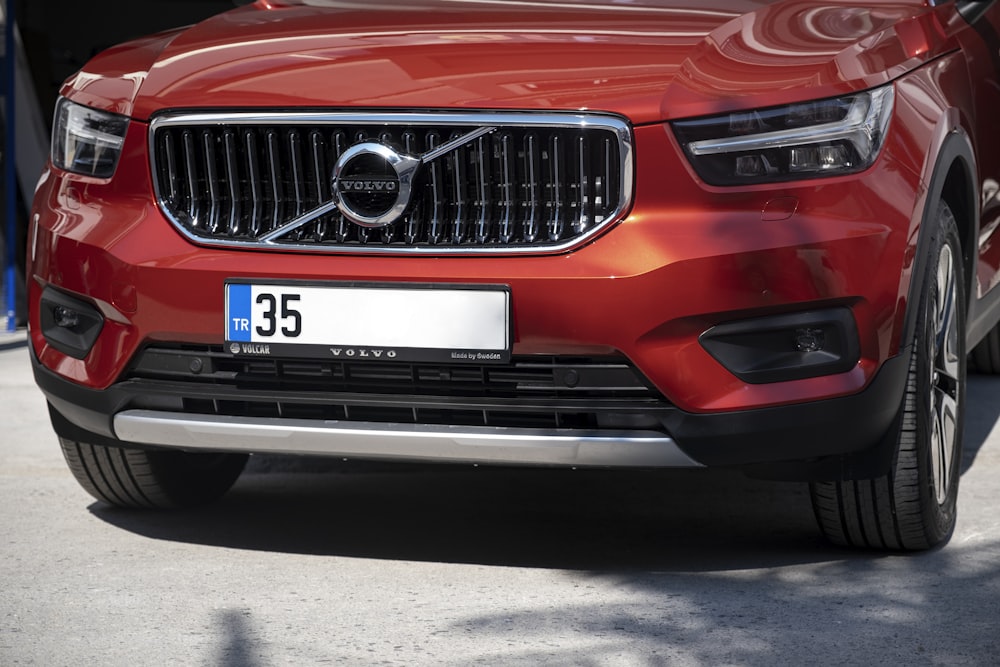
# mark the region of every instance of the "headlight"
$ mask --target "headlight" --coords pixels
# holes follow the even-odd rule
[[[54,165],[64,170],[96,177],[107,178],[113,175],[120,154],[128,124],[128,117],[88,108],[61,98],[56,109],[53,127],[51,158]]]
[[[674,131],[698,175],[711,185],[742,185],[848,174],[864,170],[874,162],[882,146],[892,110],[894,94],[892,84],[881,88],[844,97],[766,109],[746,111],[672,123]]]

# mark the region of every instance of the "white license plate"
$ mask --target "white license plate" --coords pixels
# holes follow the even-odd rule
[[[272,284],[232,281],[225,284],[226,322],[226,347],[233,354],[256,356],[290,356],[366,360],[501,363],[509,362],[511,345],[510,290],[505,286],[457,286],[421,285],[407,286],[280,283]]]

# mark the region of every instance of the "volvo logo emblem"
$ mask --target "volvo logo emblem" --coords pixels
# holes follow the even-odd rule
[[[336,160],[332,177],[333,197],[260,237],[261,241],[270,243],[299,229],[336,209],[348,220],[365,227],[378,228],[393,224],[403,215],[410,203],[414,178],[419,167],[479,138],[496,131],[497,126],[482,126],[456,137],[417,156],[402,154],[390,147],[376,142],[364,142],[350,147]]]
[[[333,172],[332,187],[337,208],[349,220],[361,226],[376,228],[391,224],[401,216],[409,204],[413,177],[421,162],[420,158],[398,153],[390,147],[375,142],[366,142],[351,147],[343,153],[337,161]]]

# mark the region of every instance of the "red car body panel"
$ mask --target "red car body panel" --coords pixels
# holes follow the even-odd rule
[[[951,34],[961,23],[950,4],[931,9],[919,1],[861,5],[814,2],[718,2],[693,8],[669,2],[637,6],[574,5],[572,13],[557,5],[533,7],[445,2],[366,6],[363,12],[300,6],[261,11],[267,2],[216,17],[186,30],[117,47],[95,58],[62,92],[74,100],[141,119],[167,108],[334,107],[508,109],[600,109],[624,115],[637,124],[827,97],[880,85],[956,47]]]
[[[714,413],[820,401],[859,393],[903,346],[911,274],[938,153],[950,135],[965,134],[974,146],[1000,145],[1000,129],[981,120],[1000,108],[997,91],[958,49],[990,49],[948,3],[933,8],[919,1],[866,4],[791,1],[774,3],[719,1],[690,10],[671,2],[645,6],[508,7],[484,3],[435,3],[358,11],[262,1],[194,26],[116,47],[98,56],[61,91],[71,101],[132,117],[115,178],[95,179],[48,168],[39,183],[30,238],[29,299],[36,303],[46,284],[91,299],[108,320],[91,353],[81,360],[66,355],[47,343],[36,310],[31,315],[31,345],[41,365],[86,388],[105,389],[115,384],[137,350],[151,341],[216,344],[222,340],[223,282],[228,278],[508,284],[513,292],[514,354],[622,354],[634,363],[672,404],[690,413]],[[394,256],[260,252],[198,246],[182,236],[163,215],[151,193],[148,122],[164,110],[203,109],[333,109],[588,110],[618,114],[633,126],[636,182],[629,214],[583,245],[558,254],[470,256]],[[697,176],[667,123],[672,120],[837,96],[895,82],[896,102],[885,146],[875,164],[864,174],[741,187],[710,186]],[[847,306],[857,322],[861,359],[847,372],[775,383],[745,383],[725,368],[698,342],[701,333],[724,322],[833,306]],[[995,200],[1000,171],[998,151],[980,151],[973,187],[984,195],[974,213],[976,297],[985,297],[1000,279],[999,209]]]

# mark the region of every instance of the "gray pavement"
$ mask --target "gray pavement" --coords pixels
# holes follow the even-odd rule
[[[913,556],[855,553],[826,546],[815,531],[804,487],[754,481],[726,472],[615,473],[355,465],[300,459],[258,459],[222,503],[199,512],[151,513],[116,510],[96,502],[80,489],[65,467],[30,371],[23,333],[0,344],[0,665],[602,665],[1000,665],[1000,378],[972,377],[957,532],[946,548]]]

